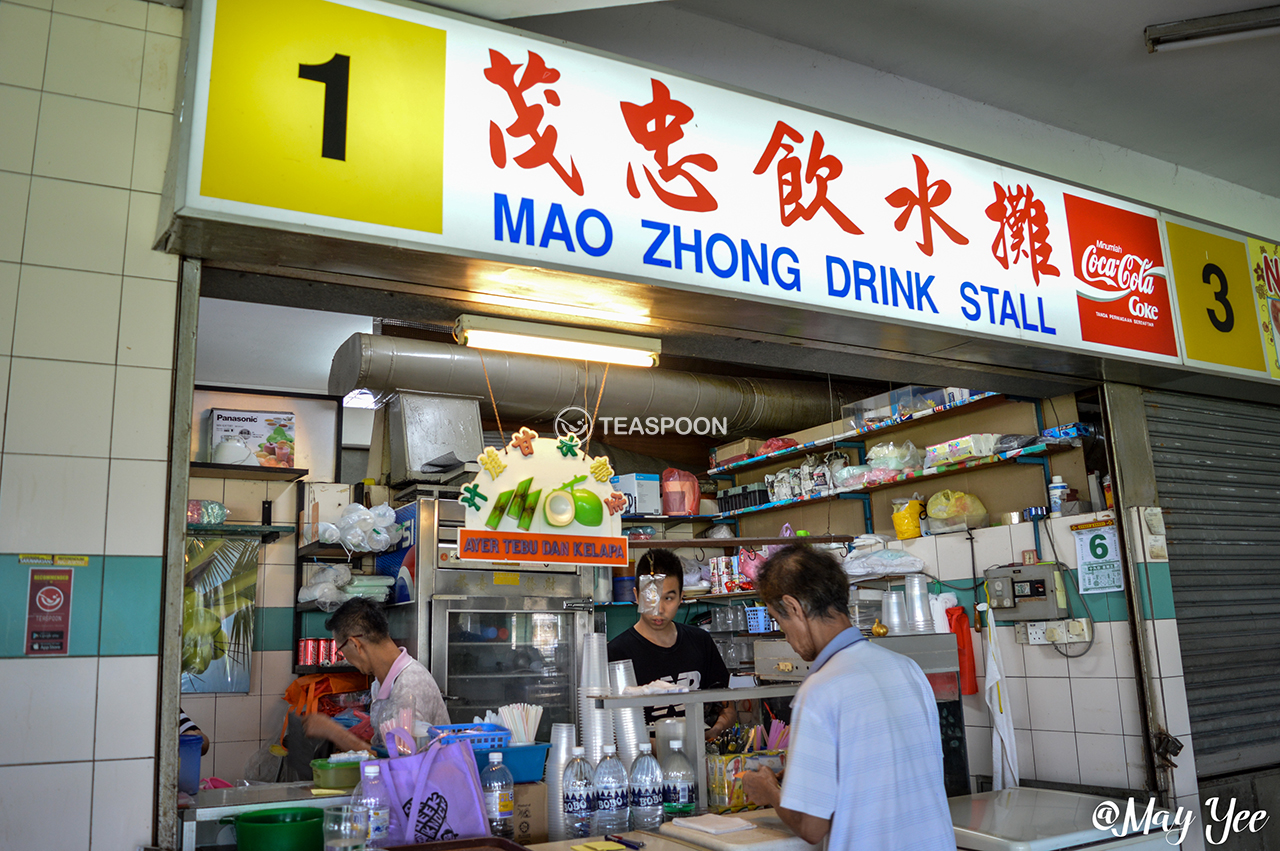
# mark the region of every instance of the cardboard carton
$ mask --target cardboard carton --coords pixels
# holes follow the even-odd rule
[[[525,846],[548,842],[548,809],[547,786],[543,781],[515,784],[515,842]]]

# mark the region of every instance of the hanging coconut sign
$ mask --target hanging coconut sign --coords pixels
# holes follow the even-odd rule
[[[459,531],[458,552],[459,559],[495,562],[621,565],[627,564],[627,539],[621,535],[621,518],[627,500],[610,485],[613,469],[605,457],[588,458],[576,434],[555,439],[543,438],[529,428],[521,428],[501,451],[489,446],[477,459],[482,469],[473,482],[464,488],[460,500],[466,509],[464,527]]]

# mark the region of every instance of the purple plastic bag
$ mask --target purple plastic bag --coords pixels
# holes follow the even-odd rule
[[[422,752],[378,761],[392,798],[389,838],[393,844],[409,844],[490,836],[476,762],[470,745],[464,741],[446,745],[436,742]]]

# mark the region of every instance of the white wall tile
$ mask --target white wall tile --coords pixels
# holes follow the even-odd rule
[[[1142,657],[1142,664],[1149,668],[1149,675],[1153,677],[1158,678],[1162,676],[1155,629],[1153,621],[1147,620],[1142,623],[1142,627],[1135,639],[1142,642],[1142,649],[1145,653]]]
[[[227,507],[231,518],[228,522],[243,523],[253,523],[260,522],[262,510],[261,504],[267,497],[266,482],[228,480],[225,485],[223,502]]]
[[[179,38],[155,32],[147,32],[145,39],[140,105],[145,109],[172,113],[176,100],[178,77],[181,69],[182,53],[182,44]]]
[[[153,278],[169,281],[178,281],[179,257],[151,249],[156,238],[159,216],[160,196],[148,193],[132,192],[129,203],[127,243],[125,249],[125,274],[136,277]]]
[[[41,88],[45,69],[46,48],[48,44],[51,16],[49,12],[4,2],[0,7],[0,83],[35,89]]]
[[[26,222],[26,215],[31,178],[26,175],[0,171],[0,210],[12,211],[0,218],[0,261],[17,262],[21,260]],[[0,13],[10,6],[0,6]],[[0,32],[3,32],[2,19],[0,19]],[[4,50],[0,47],[0,57]]]
[[[1031,732],[1035,753],[1035,775],[1037,780],[1067,783],[1081,783],[1075,733],[1068,732],[1037,731]]]
[[[1119,736],[1084,733],[1078,733],[1076,738],[1079,760],[1080,782],[1087,785],[1096,785],[1120,788],[1128,788],[1128,771],[1123,740]]]
[[[130,185],[132,169],[137,110],[130,107],[45,92],[41,104],[33,173],[44,176],[126,188]]]
[[[34,155],[37,121],[40,109],[40,91],[12,86],[0,85],[0,115],[4,115],[4,121],[0,123],[0,169],[30,174]],[[14,214],[6,210],[7,215]]]
[[[917,557],[924,561],[927,567],[927,572],[931,573],[944,579],[949,579],[941,571],[946,566],[938,564],[937,557],[936,537],[930,536],[923,536],[918,538],[910,539],[900,542],[903,550],[909,554]]]
[[[993,771],[992,737],[993,733],[991,727],[975,726],[966,726],[966,744],[968,759],[968,769],[970,775],[991,775]]]
[[[256,593],[257,605],[265,607],[291,607],[295,604],[294,591],[294,565],[268,564],[260,566]]]
[[[119,365],[152,367],[171,369],[175,363],[174,340],[177,288],[176,282],[134,277],[124,277],[120,313],[119,345],[117,356]]]
[[[251,651],[250,656],[249,681],[249,696],[260,696],[261,692],[262,666],[261,661],[262,651]]]
[[[973,623],[974,617],[971,607],[965,607],[970,617],[970,632],[974,658],[975,673],[979,681],[979,689],[983,689],[983,679],[985,675],[986,649],[986,632],[979,633],[973,630]]]
[[[260,723],[261,697],[257,695],[218,695],[216,699],[217,707],[217,719],[216,734],[212,736],[220,745],[227,742],[252,741],[256,743],[260,736]]]
[[[157,732],[154,712],[150,710],[157,702],[158,656],[126,656],[122,657],[99,657],[98,662],[98,687],[94,759],[99,760],[154,758]]]
[[[1100,678],[1071,679],[1071,693],[1074,710],[1075,728],[1078,732],[1120,735],[1123,731],[1118,685],[1117,680]]]
[[[220,742],[217,747],[218,751],[215,763],[216,776],[226,781],[233,782],[243,778],[245,765],[249,759],[260,747],[260,742],[257,738],[251,741],[235,742]]]
[[[104,552],[108,460],[70,457],[5,454],[0,470],[0,552],[47,552],[53,543],[59,551],[78,554],[100,554]],[[68,511],[74,513],[75,523],[67,522]]]
[[[1011,549],[1015,561],[1020,563],[1022,559],[1022,551],[1035,549],[1035,537],[1033,523],[1020,523],[1009,527],[1011,539]]]
[[[32,264],[118,274],[123,270],[129,199],[126,190],[37,177],[32,179],[23,261]]]
[[[993,637],[997,641],[1004,675],[1014,677],[1026,676],[1025,660],[1023,646],[1016,642],[1014,628],[1010,627],[996,627],[987,633],[989,638]]]
[[[11,4],[16,3],[20,5],[47,10],[51,10],[52,6],[53,0],[6,0],[6,3]]]
[[[1136,790],[1144,790],[1146,786],[1146,774],[1144,740],[1141,736],[1125,735],[1123,737],[1129,788]]]
[[[1175,619],[1157,619],[1153,623],[1162,676],[1166,677],[1183,675],[1183,667],[1177,623]]]
[[[129,849],[152,844],[153,810],[156,780],[154,759],[100,761],[95,763],[93,773],[93,801],[90,850]]]
[[[49,34],[48,58],[44,86],[45,91],[98,100],[129,106],[137,106],[142,75],[144,31],[65,15],[54,15]]]
[[[167,464],[163,461],[112,460],[110,468],[107,509],[106,540],[106,552],[119,555],[150,556],[164,556],[164,524],[167,505]]]
[[[277,565],[286,565],[292,568],[295,560],[297,541],[292,535],[286,534],[277,540],[263,547],[263,562]],[[296,527],[296,517],[280,510],[278,505],[273,502],[272,515],[273,525],[290,525]]]
[[[1110,623],[1111,639],[1115,661],[1116,675],[1119,678],[1132,678],[1135,674],[1135,666],[1133,657],[1132,626],[1128,621],[1119,621]],[[1101,629],[1104,624],[1098,624],[1096,628]]]
[[[1165,716],[1167,729],[1170,734],[1181,739],[1191,733],[1184,678],[1180,677],[1165,677],[1161,681],[1165,707]]]
[[[11,355],[13,336],[13,328],[16,315],[20,265],[15,263],[6,263],[0,262],[0,355]]]
[[[217,743],[211,742],[209,749],[202,755],[201,760],[200,776],[202,780],[207,778],[216,777],[216,763]]]
[[[137,113],[137,126],[134,146],[131,189],[152,193],[162,192],[173,127],[173,118],[171,114],[139,109]]]
[[[0,446],[3,446],[5,416],[8,396],[8,384],[10,372],[10,363],[11,359],[8,356],[0,355]]]
[[[979,726],[991,726],[991,719],[985,698],[985,692],[980,689],[979,693],[974,695],[962,695],[962,703],[965,721],[966,725]]]
[[[54,0],[53,9],[56,12],[134,28],[145,28],[147,18],[146,3],[141,0]]]
[[[1025,668],[1027,676],[1052,677],[1066,677],[1068,673],[1066,658],[1059,653],[1051,645],[1023,645],[1023,652]]]
[[[111,409],[114,368],[106,365],[15,357],[11,363],[10,402],[6,428],[5,453],[14,453],[107,457],[111,437],[105,427],[107,414]]]
[[[1140,706],[1138,687],[1138,682],[1132,678],[1117,679],[1120,704],[1120,711],[1122,731],[1125,735],[1144,735],[1142,713]]]
[[[13,354],[24,357],[108,364],[115,362],[122,277],[116,275],[28,265],[22,266],[17,305],[17,317],[13,334]]]
[[[938,575],[948,581],[972,577],[973,563],[967,538],[958,534],[930,536],[935,543]],[[981,564],[977,569],[981,577]]]
[[[1028,687],[1026,679],[1021,677],[1006,677],[1001,681],[1002,687],[1002,694],[1006,696],[1012,705],[1013,717],[1015,729],[1031,729],[1031,723],[1030,708],[1028,698]]]
[[[182,9],[155,3],[147,3],[147,30],[173,36],[181,36],[183,32],[183,18]]]
[[[1034,757],[1034,743],[1031,730],[1015,730],[1015,738],[1019,770],[1019,779],[1037,779]]]
[[[1013,555],[1009,528],[1004,526],[998,526],[974,531],[973,545],[975,561],[979,575],[987,568],[994,566],[1010,564],[1013,560]]]
[[[264,694],[262,698],[260,740],[270,744],[279,743],[289,705],[283,698],[283,695]]]
[[[218,479],[196,478],[189,478],[188,493],[188,499],[213,500],[223,502],[224,480]]]
[[[268,696],[277,695],[282,695],[295,678],[292,670],[294,653],[291,649],[281,651],[264,651],[263,656],[262,691],[265,703]]]
[[[1028,698],[1030,725],[1032,730],[1069,731],[1076,729],[1073,717],[1071,694],[1071,682],[1068,678],[1045,677],[1029,677],[1025,680]]]
[[[90,841],[90,814],[93,784],[92,779],[93,765],[89,762],[67,763],[0,767],[0,788],[5,791],[0,797],[0,824],[5,826],[5,847],[9,849],[88,849]],[[48,814],[56,805],[57,818],[33,817],[33,814]]]
[[[170,370],[133,367],[117,367],[110,454],[114,458],[167,460],[171,422],[170,401],[172,375]]]
[[[1196,773],[1195,753],[1193,737],[1188,733],[1176,736],[1183,744],[1183,748],[1175,759],[1176,766],[1172,771],[1172,788],[1170,792],[1171,796],[1178,797],[1194,795],[1198,794],[1198,781]]]
[[[1115,666],[1115,656],[1112,645],[1112,630],[1107,622],[1098,623],[1094,622],[1093,627],[1094,633],[1092,646],[1080,656],[1081,650],[1085,645],[1072,645],[1065,648],[1073,656],[1067,660],[1069,673],[1072,678],[1085,678],[1098,677],[1114,679],[1116,675]]]
[[[211,694],[207,695],[183,694],[180,698],[180,707],[212,742],[214,733],[216,729],[216,697]]]
[[[63,658],[18,658],[0,659],[0,682],[4,683],[6,705],[20,710],[11,713],[5,735],[0,737],[0,765],[26,763],[89,760],[93,750],[97,658],[67,657]],[[13,789],[0,781],[0,789],[6,790],[0,799],[7,798]],[[81,600],[82,605],[95,605],[95,600]],[[59,847],[45,843],[40,847]]]

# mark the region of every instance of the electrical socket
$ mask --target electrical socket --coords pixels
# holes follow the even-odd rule
[[[1050,622],[1037,621],[1015,622],[1015,642],[1021,644],[1039,645],[1049,643],[1046,637],[1046,628]]]
[[[1015,639],[1018,644],[1040,645],[1086,643],[1092,639],[1092,624],[1087,618],[1050,621],[1032,621],[1015,623]]]

